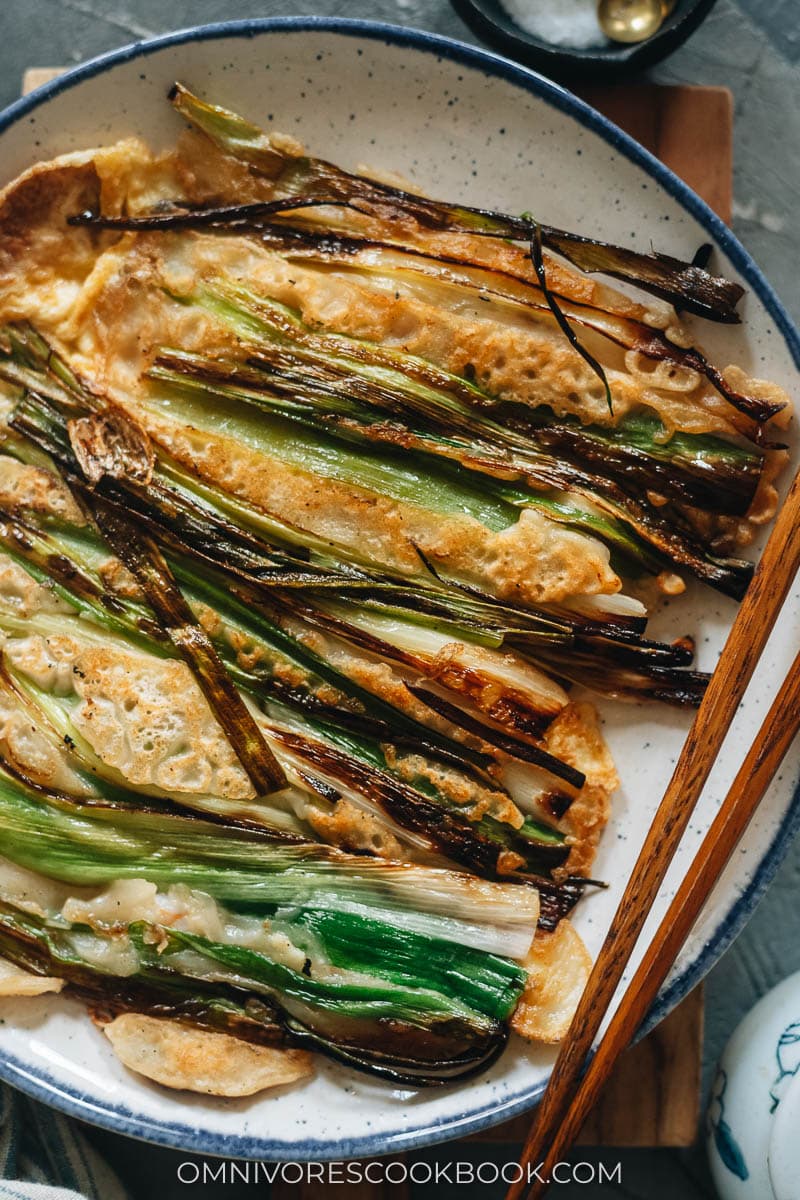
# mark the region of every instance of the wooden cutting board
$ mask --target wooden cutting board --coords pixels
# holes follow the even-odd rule
[[[697,988],[650,1035],[624,1054],[579,1139],[583,1145],[685,1147],[694,1141],[698,1122],[703,1024],[703,987]],[[581,90],[581,96],[623,128],[675,171],[725,220],[730,222],[732,202],[732,144],[733,109],[731,92],[722,88],[680,86],[668,87],[645,84]],[[407,1184],[367,1184],[325,1185],[319,1182],[287,1186],[276,1182],[271,1188],[271,1200],[318,1200],[346,1189],[346,1200],[404,1200],[409,1195]],[[525,1115],[465,1140],[486,1143],[522,1143],[529,1119]],[[61,73],[60,68],[31,68],[24,73],[23,95]],[[455,1143],[449,1143],[446,1158],[455,1158]]]

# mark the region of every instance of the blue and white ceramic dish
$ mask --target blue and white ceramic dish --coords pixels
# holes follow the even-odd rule
[[[712,1175],[721,1200],[794,1200],[800,1193],[800,1053],[800,971],[781,982],[756,1004],[733,1033],[721,1056],[711,1094],[707,1116],[708,1152]]]
[[[725,227],[683,184],[606,120],[554,85],[491,54],[433,36],[368,23],[299,18],[209,26],[133,46],[78,68],[20,102],[0,117],[0,172],[9,179],[36,160],[136,133],[161,146],[172,142],[179,125],[163,98],[174,79],[262,122],[303,138],[312,149],[347,165],[365,164],[397,170],[434,194],[511,211],[534,210],[542,220],[631,245],[691,257],[701,242],[715,243],[715,267],[747,285],[743,327],[702,328],[701,337],[719,362],[736,361],[795,390],[800,352],[798,337],[765,279]],[[342,1158],[408,1148],[473,1132],[531,1107],[544,1087],[554,1054],[514,1043],[490,1072],[465,1087],[416,1093],[398,1091],[324,1062],[310,1085],[248,1102],[212,1100],[165,1091],[125,1072],[76,1003],[56,998],[2,1004],[0,1032],[0,1074],[20,1088],[84,1119],[155,1141],[230,1156],[299,1159]],[[610,889],[586,899],[577,912],[577,924],[591,951],[597,950],[689,725],[688,715],[652,707],[637,709],[608,703],[601,707],[606,731],[624,782],[595,867]],[[797,756],[788,762],[706,910],[650,1020],[656,1022],[701,978],[744,923],[800,820]],[[770,695],[800,642],[800,595],[788,603],[691,830],[668,881],[673,889],[737,765],[737,753],[754,734]],[[734,611],[733,605],[698,589],[652,623],[656,635],[697,634],[700,666],[713,667]]]

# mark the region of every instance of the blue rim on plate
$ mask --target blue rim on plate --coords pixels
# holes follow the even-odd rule
[[[782,335],[795,365],[800,369],[800,335],[778,297],[753,259],[721,219],[671,170],[601,114],[558,85],[495,54],[443,36],[378,22],[326,17],[279,17],[216,23],[183,30],[126,46],[88,61],[22,98],[0,113],[0,133],[56,95],[112,67],[178,44],[227,37],[253,38],[263,33],[316,31],[372,39],[437,55],[511,82],[573,117],[647,172],[710,233],[763,304]],[[205,1133],[183,1123],[148,1119],[125,1106],[99,1102],[75,1088],[65,1089],[45,1071],[7,1055],[0,1059],[0,1077],[29,1095],[65,1113],[119,1133],[184,1150],[241,1159],[312,1161],[366,1157],[417,1148],[483,1130],[530,1109],[542,1094],[545,1084],[522,1090],[481,1110],[426,1123],[425,1130],[402,1129],[335,1143],[301,1139],[289,1145],[255,1137]],[[653,1028],[707,973],[745,925],[779,868],[793,836],[800,831],[800,783],[771,843],[744,891],[708,940],[697,958],[660,994],[639,1035]]]

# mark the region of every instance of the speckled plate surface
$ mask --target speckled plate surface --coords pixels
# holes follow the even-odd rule
[[[1,183],[37,160],[136,133],[161,146],[171,142],[179,127],[164,98],[176,77],[200,93],[304,139],[311,149],[349,165],[364,163],[398,170],[434,194],[512,211],[534,210],[541,220],[627,244],[691,257],[700,242],[715,243],[715,267],[747,285],[743,328],[703,327],[700,337],[718,362],[736,361],[795,390],[800,343],[784,311],[753,262],[713,214],[669,172],[599,115],[554,85],[493,55],[430,35],[364,23],[302,18],[206,27],[137,45],[82,66],[0,115]],[[125,1072],[77,1004],[61,998],[0,1004],[0,1076],[65,1111],[122,1132],[189,1149],[242,1157],[290,1159],[361,1156],[416,1146],[473,1132],[532,1106],[544,1086],[554,1055],[514,1042],[492,1071],[465,1087],[415,1093],[395,1090],[322,1061],[314,1083],[252,1101],[219,1101],[168,1092]],[[601,705],[605,727],[623,782],[594,872],[612,885],[581,904],[575,920],[592,951],[596,951],[685,735],[689,718],[666,708]],[[773,874],[800,819],[797,752],[785,766],[716,892],[650,1019],[656,1022],[699,980],[742,926]],[[668,881],[671,893],[737,766],[737,754],[754,733],[774,687],[800,644],[800,595],[794,589]],[[697,633],[700,666],[712,668],[734,611],[733,605],[699,588],[666,609],[652,622],[652,632],[668,636]]]

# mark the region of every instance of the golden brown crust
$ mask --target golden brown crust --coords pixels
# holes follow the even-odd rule
[[[197,792],[236,798],[250,797],[253,789],[189,669],[183,662],[158,660],[97,647],[84,650],[77,658],[76,691],[82,700],[73,713],[73,723],[105,761],[119,770],[133,785],[153,785],[165,791]]]
[[[54,590],[45,584],[40,584],[20,565],[14,562],[7,554],[0,552],[0,608],[19,616],[28,618],[37,613],[54,613],[70,611],[69,606],[57,596]]]
[[[6,511],[26,510],[60,517],[71,523],[82,525],[86,521],[80,508],[68,488],[63,484],[48,470],[22,462],[7,455],[0,455],[0,507]]]
[[[305,816],[314,831],[325,841],[342,849],[354,852],[363,851],[397,861],[409,860],[408,847],[398,838],[394,836],[386,824],[371,813],[347,799],[341,798],[331,807],[315,806],[312,799],[306,807]]]
[[[427,558],[467,580],[487,586],[498,597],[530,605],[559,601],[576,594],[615,593],[621,582],[611,568],[607,550],[601,543],[557,526],[532,510],[523,510],[515,524],[497,534],[469,516],[436,514],[409,502],[394,499],[336,479],[321,479],[315,474],[248,448],[236,439],[178,424],[148,412],[141,416],[151,436],[181,464],[259,508],[317,536],[335,542],[359,558],[365,556],[409,575],[420,571],[419,547]]]
[[[164,157],[182,186],[176,192],[194,204],[207,204],[233,200],[243,203],[274,198],[274,188],[269,180],[223,152],[207,138],[191,129],[182,136],[174,155]],[[418,226],[413,220],[398,218],[388,231],[381,219],[352,211],[348,216],[351,225],[367,237],[392,236],[402,224],[403,234],[422,250],[435,255],[446,252],[518,275],[535,285],[537,281],[528,253],[507,242],[449,232],[444,234]],[[672,311],[654,300],[645,307],[590,276],[575,271],[563,261],[546,254],[548,284],[553,291],[578,303],[597,304],[634,319],[667,324]],[[415,194],[424,195],[424,190],[397,171],[361,164],[355,168],[359,174]],[[291,136],[271,130],[269,137],[271,144],[294,156],[304,153],[304,146]],[[324,215],[306,212],[303,217],[313,227],[315,217],[335,223],[337,210],[325,210]]]
[[[83,280],[92,269],[98,250],[98,237],[85,229],[65,229],[67,215],[98,204],[100,187],[92,151],[68,156],[51,164],[38,164],[0,193],[0,315],[4,320],[37,317],[52,328],[68,315]]]
[[[72,722],[100,758],[133,785],[166,793],[209,794],[237,799],[253,796],[252,787],[186,664],[175,660],[164,660],[119,647],[84,644],[70,636],[36,637],[8,642],[7,651],[17,669],[30,675],[46,687],[59,686],[62,695],[74,692],[80,700],[71,711]]]
[[[5,691],[0,691],[0,757],[34,784],[65,791],[76,796],[91,794],[89,787],[72,769],[63,746],[54,738],[48,738],[38,729],[33,726],[29,717]]]
[[[4,959],[0,959],[0,998],[28,998],[47,994],[60,993],[65,983],[60,979],[32,974],[20,968]]]
[[[527,1040],[536,1042],[553,1043],[560,1041],[565,1037],[592,967],[591,958],[582,940],[568,920],[561,920],[553,933],[538,932],[523,965],[529,974],[526,986],[511,1020],[512,1029]]]
[[[570,855],[559,873],[565,875],[588,874],[594,860],[597,845],[610,816],[612,794],[619,786],[619,779],[610,753],[602,736],[594,707],[587,703],[571,704],[560,713],[548,728],[545,739],[547,750],[586,774],[586,782],[570,806],[560,824],[571,847]]]
[[[224,1034],[201,1030],[173,1021],[127,1012],[105,1025],[103,1031],[120,1060],[126,1067],[168,1088],[224,1097],[246,1097],[270,1088],[288,1085],[307,1078],[313,1071],[311,1056],[304,1051],[253,1045]]]

